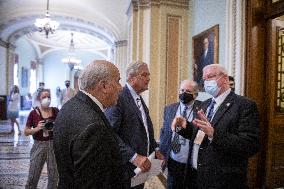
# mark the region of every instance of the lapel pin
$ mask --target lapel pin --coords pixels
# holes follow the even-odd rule
[[[230,106],[230,103],[227,103],[226,105],[227,107]]]

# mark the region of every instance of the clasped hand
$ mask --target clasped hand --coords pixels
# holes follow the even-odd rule
[[[195,118],[192,122],[193,125],[197,127],[201,130],[206,134],[207,134],[209,138],[213,138],[214,130],[214,129],[211,124],[207,119],[205,114],[202,109],[198,111],[197,114],[199,118],[200,119]],[[172,131],[176,131],[177,126],[178,127],[181,127],[185,129],[187,125],[187,122],[185,118],[180,116],[176,117],[175,117],[172,123],[171,127]]]

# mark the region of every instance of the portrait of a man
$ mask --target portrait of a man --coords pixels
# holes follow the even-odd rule
[[[217,62],[218,52],[218,25],[215,26],[193,37],[193,56],[194,64],[193,62],[194,79],[198,84],[202,86],[203,84],[202,75],[202,71],[204,67],[210,64],[219,63]]]

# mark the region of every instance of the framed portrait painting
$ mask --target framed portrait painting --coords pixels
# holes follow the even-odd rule
[[[202,32],[197,35],[193,36],[192,45],[193,53],[193,77],[196,82],[201,86],[203,85],[202,75],[202,71],[205,66],[210,64],[214,64],[218,63],[219,39],[219,25],[216,25]]]

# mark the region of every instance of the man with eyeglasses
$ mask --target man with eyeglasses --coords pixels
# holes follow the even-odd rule
[[[125,176],[128,182],[124,188],[130,188],[131,184],[131,177],[135,176],[134,168],[139,167],[144,172],[150,171],[151,163],[147,157],[154,152],[157,158],[162,159],[164,158],[157,147],[157,144],[154,138],[154,134],[153,125],[149,113],[149,111],[141,95],[142,92],[148,90],[148,85],[150,81],[150,75],[148,65],[140,60],[127,65],[126,74],[127,82],[119,96],[117,105],[107,109],[105,113],[115,131],[121,139],[120,147],[126,166],[127,175]],[[139,185],[131,188],[140,189],[144,188],[144,184]]]
[[[200,105],[200,101],[195,100],[198,94],[198,85],[195,81],[189,80],[183,80],[180,85],[179,92],[179,102],[171,104],[165,107],[164,112],[164,119],[163,126],[161,130],[160,139],[160,149],[162,153],[165,157],[165,161],[164,168],[167,167],[168,168],[167,183],[167,189],[185,189],[186,187],[185,183],[186,175],[186,168],[188,163],[190,166],[189,158],[191,142],[189,139],[186,139],[171,130],[171,124],[173,120],[176,116],[183,116],[187,121],[191,122],[196,115]]]
[[[259,146],[259,127],[258,112],[256,103],[245,97],[237,95],[230,89],[229,80],[227,72],[221,65],[217,64],[207,65],[203,70],[203,75],[205,91],[211,94],[214,97],[202,103],[202,109],[197,112],[198,117],[191,122],[187,122],[184,118],[178,117],[173,120],[172,129],[181,128],[178,133],[186,138],[190,138],[193,142],[191,158],[191,168],[189,169],[190,177],[188,177],[189,188],[210,188],[221,189],[225,188],[242,189],[248,188],[247,181],[247,176],[248,158],[257,153]]]

